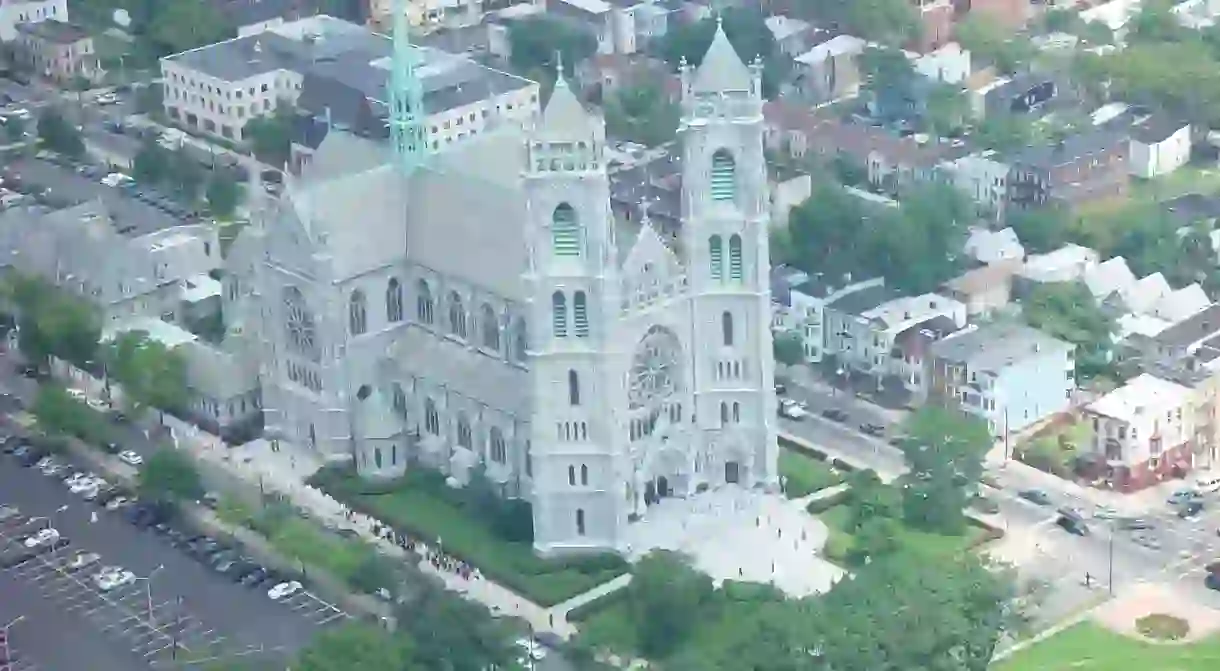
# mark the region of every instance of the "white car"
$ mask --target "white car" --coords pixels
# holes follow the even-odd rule
[[[117,567],[107,567],[98,572],[94,577],[94,584],[102,591],[107,592],[135,582],[136,577],[133,572]]]
[[[78,389],[72,388],[66,389],[66,394],[71,398],[79,402],[85,402],[88,398],[87,394],[83,391]]]
[[[101,560],[100,554],[91,552],[77,552],[65,566],[68,571],[77,571],[88,567]]]
[[[105,503],[105,508],[110,511],[115,511],[129,504],[132,501],[128,497],[120,495]]]
[[[77,483],[90,477],[89,473],[82,471],[76,471],[62,481],[65,486],[71,487],[77,484]]]
[[[278,601],[293,595],[300,591],[303,587],[301,583],[297,581],[288,581],[276,585],[269,590],[267,594],[270,599],[274,601]]]
[[[90,475],[78,480],[70,487],[70,491],[75,494],[81,494],[91,489],[95,489],[105,483],[105,481],[95,476]]]
[[[109,92],[98,95],[95,102],[100,105],[112,105],[118,103],[118,95]]]
[[[798,403],[790,399],[784,399],[780,402],[779,411],[780,415],[785,418],[797,421],[803,420],[808,414],[806,410]]]
[[[2,505],[0,508],[0,522],[2,522],[15,518],[20,515],[20,510],[14,506]]]
[[[32,549],[43,545],[47,545],[53,543],[59,539],[60,535],[57,529],[53,528],[48,528],[39,531],[24,540],[23,544],[27,548]]]
[[[547,652],[545,648],[536,641],[528,638],[520,638],[515,641],[515,645],[522,651],[523,655],[527,656],[534,661],[540,661],[546,658]]]
[[[118,457],[122,462],[132,466],[140,466],[144,461],[141,455],[131,450],[125,450],[119,453]]]

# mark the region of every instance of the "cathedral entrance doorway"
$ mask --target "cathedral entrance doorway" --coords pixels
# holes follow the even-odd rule
[[[646,483],[644,491],[644,500],[646,505],[651,505],[672,494],[668,479],[664,475],[659,477]]]
[[[730,461],[725,463],[725,482],[729,484],[735,484],[740,482],[740,466],[738,462],[734,461]]]

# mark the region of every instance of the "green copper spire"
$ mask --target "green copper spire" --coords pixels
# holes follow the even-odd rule
[[[393,65],[388,87],[389,91],[391,136],[400,167],[405,175],[413,172],[424,160],[427,150],[424,127],[423,90],[419,75],[422,58],[420,49],[411,45],[406,0],[394,0],[392,10],[394,14],[392,33],[393,43]]]

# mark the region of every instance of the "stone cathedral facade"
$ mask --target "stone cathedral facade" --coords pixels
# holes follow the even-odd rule
[[[232,333],[245,341],[259,360],[266,426],[295,449],[312,450],[332,459],[349,459],[369,478],[397,477],[408,468],[439,468],[460,484],[478,466],[510,496],[526,498],[533,505],[536,549],[544,554],[625,549],[623,531],[656,500],[718,486],[775,487],[778,479],[769,305],[768,219],[760,67],[743,63],[719,29],[700,68],[683,68],[681,145],[683,169],[682,230],[677,240],[662,239],[646,216],[616,222],[610,207],[603,120],[586,111],[562,79],[534,127],[497,129],[427,156],[410,169],[385,146],[332,129],[301,175],[287,178],[282,196],[263,200],[230,252],[224,299]]]

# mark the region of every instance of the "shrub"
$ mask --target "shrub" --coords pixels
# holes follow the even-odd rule
[[[851,498],[851,494],[850,490],[843,490],[833,494],[811,501],[806,508],[807,512],[814,515],[818,515],[838,506],[843,505],[849,502]]]
[[[1187,620],[1164,614],[1151,614],[1136,620],[1136,627],[1140,634],[1150,639],[1157,640],[1174,641],[1183,639],[1189,634],[1190,628]]]

